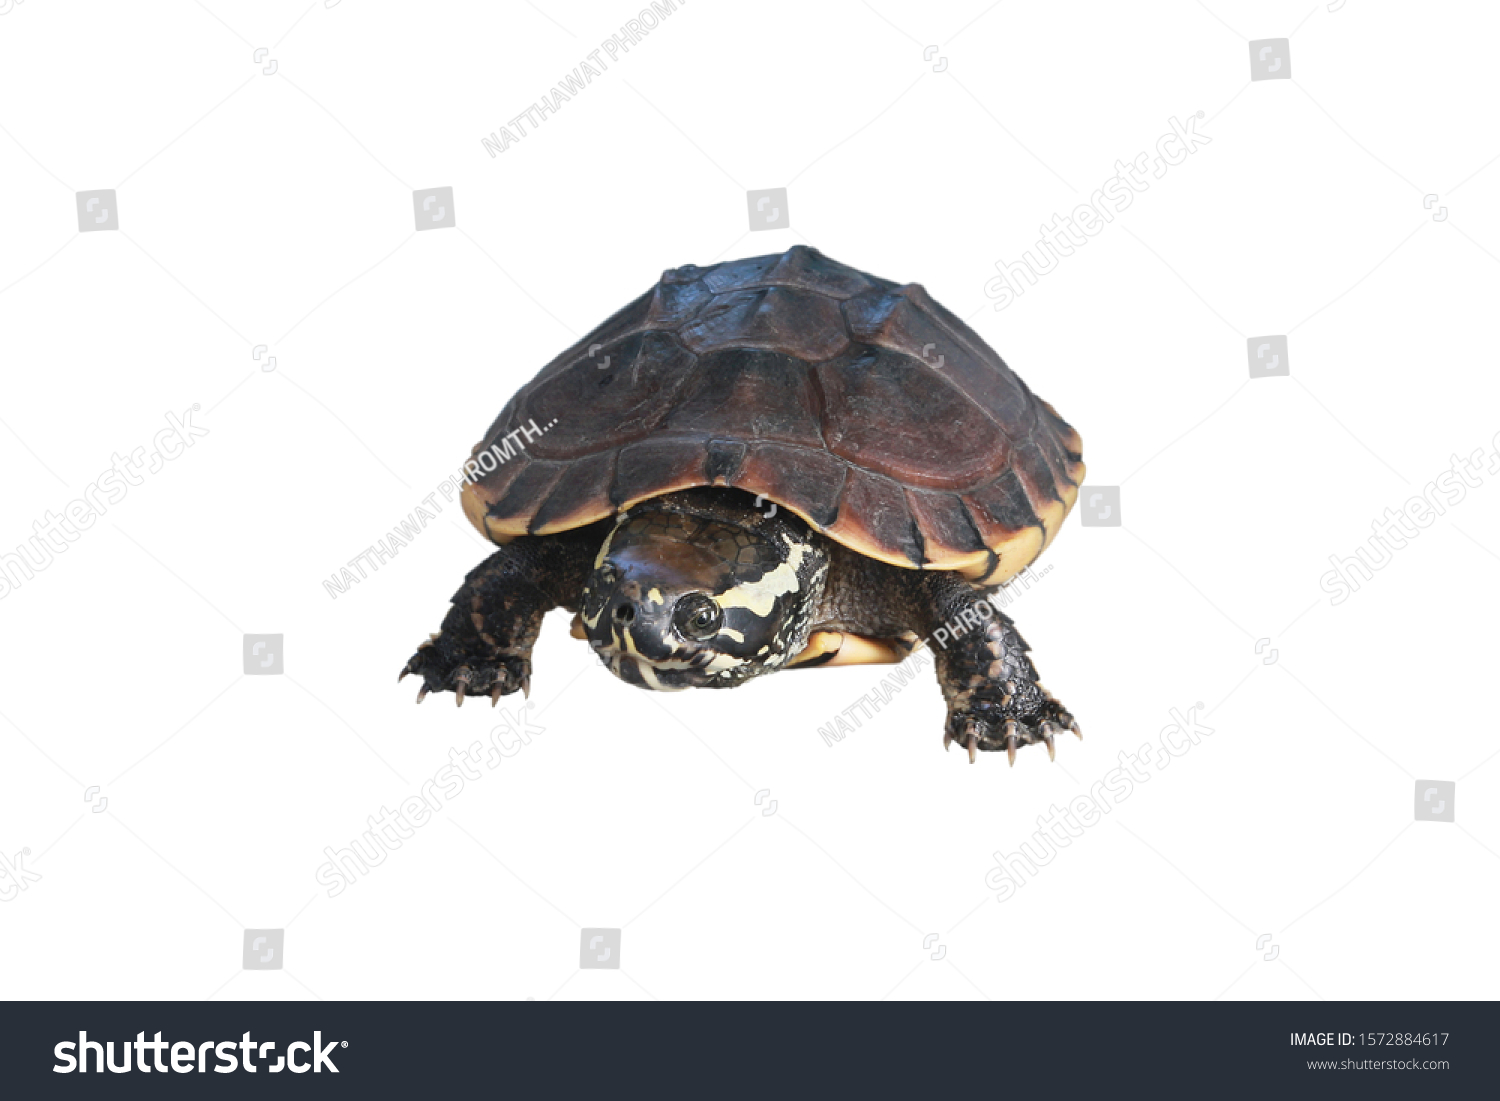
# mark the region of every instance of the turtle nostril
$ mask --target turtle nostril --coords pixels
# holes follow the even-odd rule
[[[614,618],[621,623],[631,623],[635,617],[635,610],[633,604],[625,603],[617,606],[614,611]]]

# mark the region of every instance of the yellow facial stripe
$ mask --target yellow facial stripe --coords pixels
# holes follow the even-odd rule
[[[760,618],[769,616],[774,607],[776,598],[796,591],[799,587],[798,568],[806,552],[806,545],[789,542],[791,553],[789,559],[756,581],[740,585],[713,599],[721,609],[744,607]]]
[[[619,529],[618,523],[606,537],[596,558],[593,567],[596,571],[601,568],[607,556],[613,536]]]

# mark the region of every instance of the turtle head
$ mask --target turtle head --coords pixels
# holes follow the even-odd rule
[[[826,576],[827,555],[803,522],[777,509],[769,518],[742,493],[723,490],[691,490],[647,501],[622,514],[601,548],[584,591],[581,618],[590,644],[611,671],[628,683],[660,691],[694,687],[734,687],[748,679],[783,667],[805,646],[813,608]]]

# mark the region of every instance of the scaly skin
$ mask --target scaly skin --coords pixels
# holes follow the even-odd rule
[[[956,573],[900,569],[862,556],[831,543],[831,565],[826,589],[814,622],[814,630],[836,630],[878,639],[900,639],[904,633],[924,639],[934,652],[937,677],[949,710],[944,728],[944,747],[956,741],[968,750],[971,763],[979,750],[1005,750],[1012,765],[1019,747],[1042,742],[1055,759],[1055,735],[1067,729],[1083,737],[1074,717],[1042,687],[1028,653],[1029,647],[1009,618],[986,599],[993,589],[975,588]]]
[[[1075,718],[1041,686],[1027,646],[1011,620],[986,600],[989,589],[975,587],[953,572],[903,569],[861,555],[817,534],[804,532],[828,557],[826,580],[818,591],[808,592],[810,631],[836,631],[895,642],[904,651],[924,639],[933,649],[938,680],[947,705],[944,747],[957,740],[974,762],[978,751],[1005,750],[1012,765],[1019,747],[1043,742],[1055,758],[1055,736],[1067,729],[1082,737]],[[530,688],[531,653],[547,611],[559,607],[578,612],[595,559],[614,522],[609,519],[568,533],[516,537],[470,573],[455,595],[440,632],[419,647],[401,674],[416,673],[424,679],[418,702],[430,692],[453,691],[460,706],[467,695],[489,694],[493,698]],[[786,519],[762,523],[766,531],[786,532]]]
[[[924,588],[932,598],[932,608],[954,637],[934,641],[937,674],[949,710],[944,735],[945,747],[956,740],[967,749],[972,764],[977,750],[1005,750],[1013,766],[1018,747],[1043,742],[1055,761],[1055,736],[1067,729],[1083,737],[1075,718],[1039,684],[1038,674],[1028,655],[1030,647],[1015,628],[1013,621],[986,600],[985,595],[951,574],[924,574]]]
[[[532,651],[546,612],[559,606],[577,612],[585,580],[608,525],[597,525],[551,536],[522,536],[504,545],[470,573],[454,596],[440,631],[420,645],[397,679],[414,672],[423,678],[418,703],[430,692],[453,691],[459,707],[467,695],[489,694],[494,704],[503,696],[519,691],[529,694]]]

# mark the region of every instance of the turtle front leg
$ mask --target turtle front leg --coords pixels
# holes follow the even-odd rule
[[[602,536],[588,528],[556,535],[518,537],[500,548],[469,574],[455,595],[439,632],[420,645],[397,679],[414,672],[424,679],[416,701],[420,702],[430,692],[453,691],[460,707],[466,695],[490,694],[493,703],[518,690],[529,694],[531,655],[546,612],[559,606],[577,612],[586,579]]]
[[[934,625],[930,633],[939,681],[948,707],[944,738],[945,748],[955,741],[967,749],[972,764],[978,750],[1005,750],[1013,767],[1018,747],[1039,742],[1046,744],[1050,758],[1055,759],[1054,736],[1070,729],[1081,739],[1082,733],[1074,717],[1042,687],[1028,653],[1030,647],[1015,628],[1013,621],[986,599],[986,595],[952,574],[930,574],[923,577]]]

